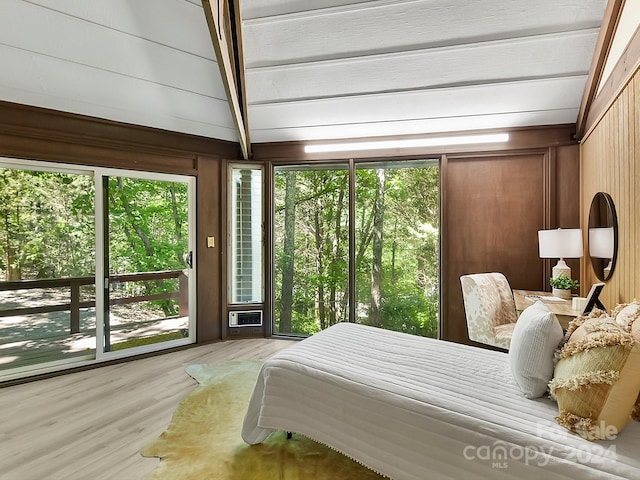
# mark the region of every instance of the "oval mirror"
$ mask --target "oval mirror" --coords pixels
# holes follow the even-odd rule
[[[603,192],[597,192],[592,201],[589,214],[588,245],[591,264],[598,279],[605,281],[609,279],[613,273],[617,259],[618,233],[617,217],[614,204],[611,196]]]

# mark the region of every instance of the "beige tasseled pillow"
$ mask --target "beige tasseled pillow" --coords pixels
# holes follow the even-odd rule
[[[631,327],[630,332],[636,341],[636,345],[640,345],[640,321],[633,323]],[[634,408],[632,412],[631,417],[634,421],[640,422],[640,393],[638,394]]]
[[[593,308],[589,314],[585,315],[580,315],[570,321],[562,339],[554,353],[554,366],[558,363],[563,348],[573,333],[577,329],[586,321],[595,318],[608,317],[606,312],[597,308]]]
[[[615,319],[616,323],[629,330],[636,319],[640,317],[640,304],[636,299],[630,303],[626,304],[619,304],[612,312],[611,317]],[[638,338],[635,340],[640,340]]]
[[[640,316],[640,303],[634,299],[631,303],[625,304],[620,304],[613,310],[612,315],[616,322],[632,334],[636,342],[640,342],[640,322],[635,322]],[[637,399],[631,416],[634,421],[640,421],[640,394]]]
[[[556,420],[571,431],[589,440],[604,439],[613,439],[628,422],[636,401],[640,392],[640,343],[636,343],[632,335],[612,319],[603,315],[599,317],[586,319],[572,334],[562,349],[559,361],[555,368],[553,380],[549,384],[551,395],[557,400],[559,407],[559,415]]]

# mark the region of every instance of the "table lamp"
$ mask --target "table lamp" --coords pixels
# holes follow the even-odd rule
[[[582,233],[580,229],[559,229],[550,230],[542,230],[538,232],[539,244],[539,254],[540,258],[558,258],[559,260],[552,270],[552,278],[556,278],[563,275],[571,279],[571,270],[564,260],[566,258],[578,258],[583,256]]]

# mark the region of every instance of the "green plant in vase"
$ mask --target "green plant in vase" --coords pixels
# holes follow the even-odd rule
[[[565,275],[561,275],[557,277],[550,279],[550,284],[553,288],[552,293],[555,296],[565,299],[571,299],[571,290],[579,288],[580,285],[578,281],[570,278]]]

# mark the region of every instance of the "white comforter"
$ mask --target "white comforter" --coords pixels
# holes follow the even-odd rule
[[[296,432],[331,446],[376,471],[397,480],[530,478],[535,479],[640,479],[640,424],[632,422],[614,440],[591,443],[567,432],[554,421],[558,406],[547,398],[528,400],[520,393],[510,376],[508,354],[453,343],[412,336],[343,322],[280,352],[265,363],[258,378],[243,425],[242,436],[248,444],[261,443],[272,431],[281,430]]]

